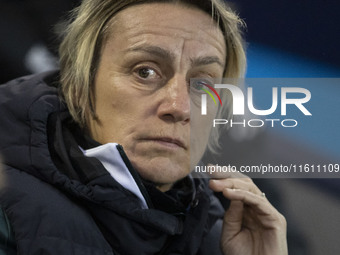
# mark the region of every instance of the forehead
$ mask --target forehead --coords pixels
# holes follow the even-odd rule
[[[181,40],[201,42],[201,45],[211,46],[215,48],[221,55],[225,55],[225,40],[222,32],[214,20],[206,13],[196,7],[181,4],[167,3],[148,3],[131,6],[121,11],[117,15],[113,17],[109,24],[109,32],[108,41],[115,39],[119,37],[130,45],[138,44],[149,39],[151,40],[157,36],[157,40],[161,42],[162,40],[169,41]]]

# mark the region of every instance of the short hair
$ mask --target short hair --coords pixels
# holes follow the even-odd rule
[[[63,33],[63,39],[59,48],[61,93],[68,107],[70,113],[73,118],[81,127],[85,128],[90,117],[95,117],[95,109],[93,92],[94,90],[94,82],[101,55],[102,46],[104,45],[108,36],[108,23],[113,20],[118,12],[133,5],[149,3],[171,3],[182,4],[192,6],[204,11],[216,22],[223,32],[226,44],[226,66],[224,74],[224,78],[238,78],[243,77],[245,71],[246,63],[242,33],[243,22],[227,4],[222,0],[83,0],[80,6],[74,9],[72,12],[67,26]],[[211,134],[209,141],[208,147],[213,150],[218,146],[219,132],[214,129]],[[226,106],[218,110],[217,116],[230,116],[230,103]],[[222,99],[228,96],[222,94]]]

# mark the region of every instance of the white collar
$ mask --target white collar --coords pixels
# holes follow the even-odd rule
[[[85,150],[81,149],[85,156],[90,157],[94,157],[98,159],[102,163],[105,168],[115,180],[119,183],[126,189],[130,191],[134,194],[140,199],[142,209],[147,209],[148,207],[145,199],[142,194],[129,170],[125,164],[117,148],[118,144],[116,143],[108,143],[91,149]]]

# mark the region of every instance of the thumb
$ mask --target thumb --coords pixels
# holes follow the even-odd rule
[[[228,242],[236,236],[241,231],[242,227],[243,218],[244,204],[242,201],[231,201],[228,209],[225,214],[224,219],[223,228],[223,232],[222,237],[225,242]]]

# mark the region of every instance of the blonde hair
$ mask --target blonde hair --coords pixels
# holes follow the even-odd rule
[[[108,34],[108,22],[114,19],[114,16],[121,10],[133,5],[156,2],[175,3],[181,3],[192,6],[202,10],[210,15],[216,22],[224,33],[227,50],[226,65],[224,77],[229,78],[238,78],[244,75],[246,65],[246,61],[241,30],[244,24],[240,18],[225,4],[223,0],[83,0],[81,5],[71,13],[70,23],[65,30],[63,36],[63,40],[59,48],[60,64],[60,78],[62,94],[64,99],[73,118],[81,127],[85,127],[90,117],[95,117],[95,106],[93,100],[94,79],[100,59],[101,49],[107,38]],[[209,140],[209,148],[211,149],[218,144],[219,132],[213,131]],[[229,116],[230,109],[224,107],[218,110],[218,116]],[[227,95],[222,93],[222,99],[226,99]]]

